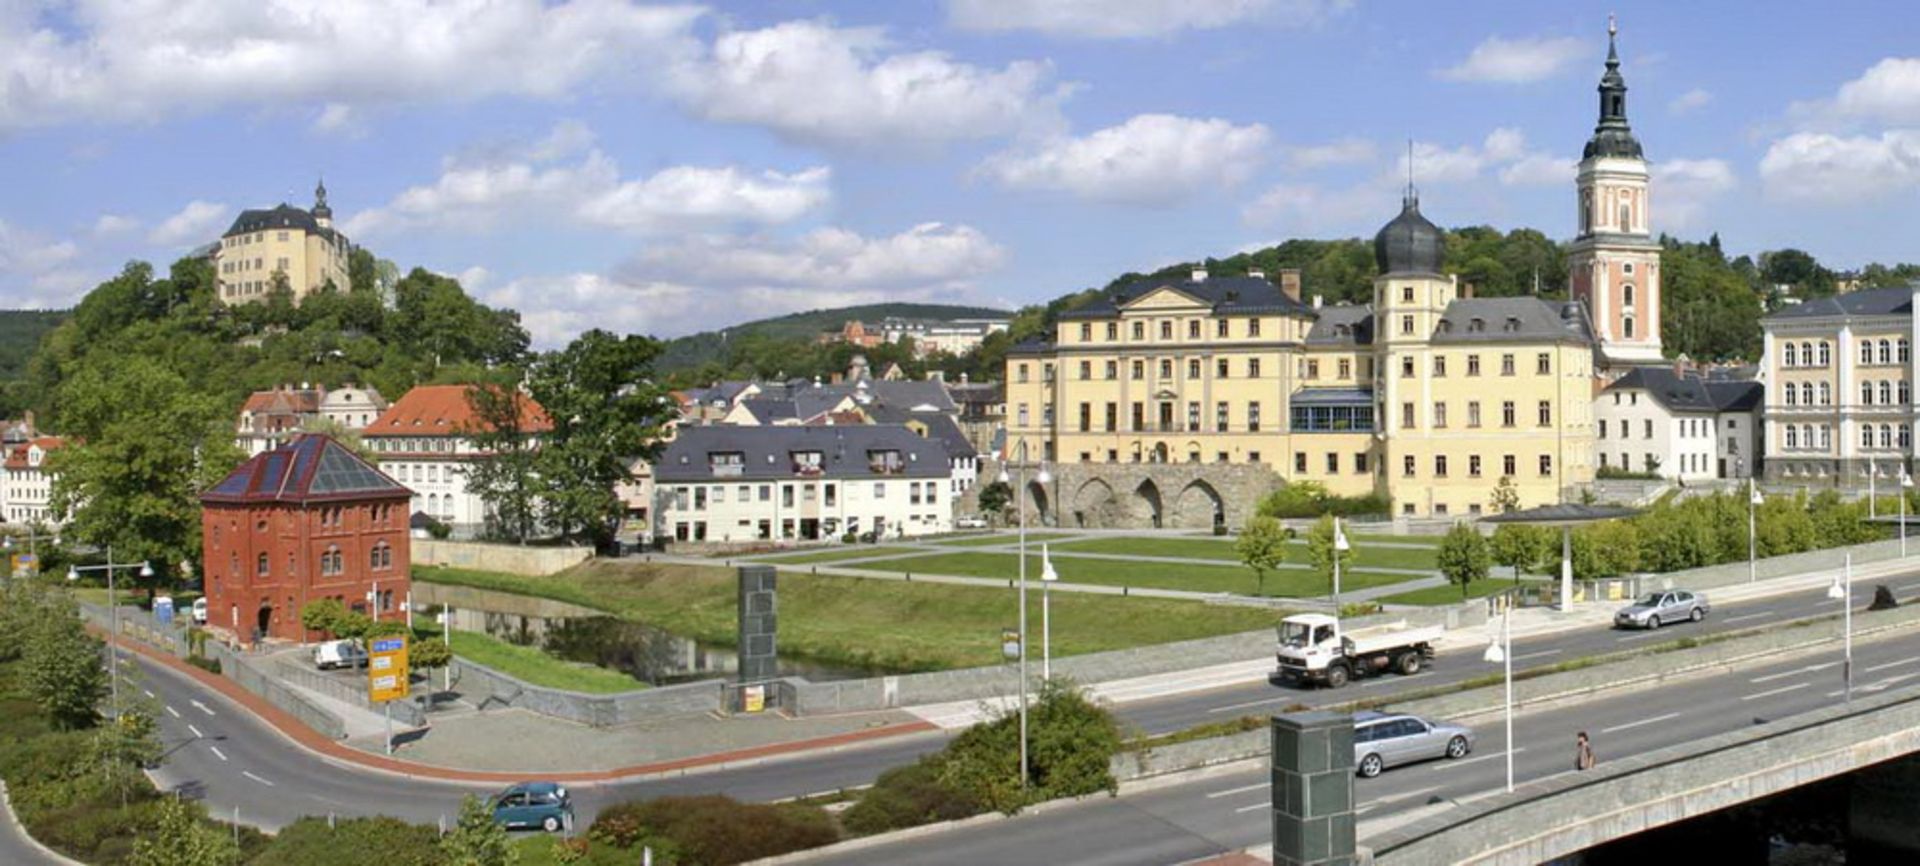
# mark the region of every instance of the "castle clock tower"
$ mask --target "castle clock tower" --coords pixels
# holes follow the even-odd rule
[[[1600,101],[1599,122],[1584,151],[1577,175],[1578,232],[1570,248],[1569,269],[1572,296],[1587,307],[1609,379],[1618,376],[1634,365],[1661,363],[1661,299],[1660,246],[1650,231],[1649,173],[1641,146],[1630,129],[1626,114],[1626,90],[1616,46],[1617,27],[1609,18],[1609,53],[1598,89]]]

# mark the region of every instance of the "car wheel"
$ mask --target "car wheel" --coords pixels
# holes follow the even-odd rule
[[[555,816],[548,816],[542,820],[542,825],[543,830],[549,833],[556,833],[560,831],[562,823],[559,817]]]
[[[1648,618],[1647,624],[1649,629],[1659,629],[1661,626],[1661,621],[1658,615],[1653,615]]]
[[[1451,759],[1458,759],[1467,755],[1470,750],[1469,744],[1464,737],[1456,736],[1449,740],[1446,749],[1446,756]]]
[[[1384,768],[1383,760],[1376,754],[1367,754],[1360,762],[1357,769],[1359,777],[1372,778],[1378,776]]]
[[[1344,665],[1334,665],[1328,669],[1325,675],[1325,680],[1329,688],[1340,688],[1347,684],[1350,674]]]
[[[1704,617],[1704,611],[1696,606],[1690,613],[1690,621],[1697,623],[1701,621]]]

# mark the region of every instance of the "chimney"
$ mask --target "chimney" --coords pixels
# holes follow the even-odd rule
[[[1301,271],[1296,268],[1283,268],[1278,271],[1280,289],[1287,297],[1296,302],[1301,301]]]
[[[1197,283],[1204,282],[1208,276],[1208,271],[1204,268],[1194,268],[1191,273],[1191,282]]]
[[[1471,282],[1463,283],[1462,297],[1466,299],[1473,299],[1475,296],[1475,285]]]
[[[1323,296],[1317,293],[1312,296],[1312,307],[1317,310],[1321,308],[1323,304]]]
[[[1265,279],[1266,277],[1264,270],[1258,269],[1250,269],[1247,276],[1257,279]]]

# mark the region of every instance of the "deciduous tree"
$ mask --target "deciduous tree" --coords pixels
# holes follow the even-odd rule
[[[1468,523],[1461,522],[1455,524],[1443,539],[1437,551],[1437,566],[1450,582],[1460,587],[1463,599],[1468,597],[1471,582],[1484,578],[1492,563],[1486,539]]]
[[[1235,551],[1242,563],[1256,572],[1256,595],[1264,595],[1264,575],[1283,564],[1290,534],[1277,518],[1255,515],[1249,519],[1235,543]]]

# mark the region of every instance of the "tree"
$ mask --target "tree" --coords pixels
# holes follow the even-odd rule
[[[1235,543],[1235,551],[1244,565],[1256,572],[1256,595],[1264,595],[1264,576],[1267,571],[1275,569],[1284,563],[1289,533],[1276,518],[1256,515],[1250,518]]]
[[[485,803],[472,795],[467,795],[463,800],[455,827],[442,839],[440,847],[450,866],[512,866],[518,862],[519,857],[506,830],[494,822],[491,812]]]
[[[539,507],[534,436],[538,424],[527,395],[508,382],[477,385],[468,389],[468,400],[474,411],[475,422],[460,432],[484,458],[473,462],[468,471],[468,487],[486,503],[488,516],[488,534],[522,544],[532,537],[539,520]]]
[[[300,623],[306,630],[334,634],[347,610],[340,600],[332,598],[323,598],[309,602],[299,612]]]
[[[978,494],[978,502],[983,512],[997,516],[1002,516],[1011,502],[1012,496],[1010,485],[1005,482],[995,480],[981,487]]]
[[[21,659],[27,695],[44,710],[58,727],[69,730],[91,727],[98,718],[98,706],[109,691],[108,673],[102,663],[102,642],[85,632],[71,598],[46,598],[36,619],[28,625],[27,636],[21,647]]]
[[[1318,573],[1330,581],[1332,576],[1336,555],[1343,574],[1349,571],[1354,553],[1350,546],[1347,551],[1336,551],[1335,546],[1335,519],[1329,515],[1321,517],[1309,532],[1307,542],[1310,560]]]
[[[539,478],[542,516],[560,537],[603,544],[612,540],[625,509],[614,488],[630,478],[635,458],[651,460],[658,452],[661,430],[669,404],[665,391],[650,382],[651,366],[661,347],[656,340],[635,335],[619,336],[595,328],[579,336],[564,349],[539,356],[529,371],[529,390],[550,421],[550,429],[541,435],[535,458]]]
[[[132,866],[227,866],[237,860],[239,853],[228,836],[206,825],[202,818],[202,807],[181,797],[168,796],[157,806],[157,820],[150,831],[135,839],[131,855],[127,862]]]
[[[1460,587],[1463,599],[1468,597],[1470,583],[1485,577],[1492,563],[1486,539],[1470,525],[1459,521],[1444,537],[1437,553],[1437,566],[1450,582]]]
[[[1552,531],[1541,527],[1523,524],[1502,524],[1494,532],[1489,542],[1492,561],[1514,569],[1514,578],[1517,583],[1521,573],[1539,568],[1551,558],[1554,539]]]
[[[450,690],[450,665],[453,659],[453,655],[448,644],[443,638],[428,638],[410,643],[408,650],[409,664],[424,670],[445,669],[448,680],[445,688]]]
[[[1494,489],[1490,497],[1490,501],[1497,513],[1504,513],[1515,510],[1519,507],[1519,494],[1512,477],[1503,475]]]

